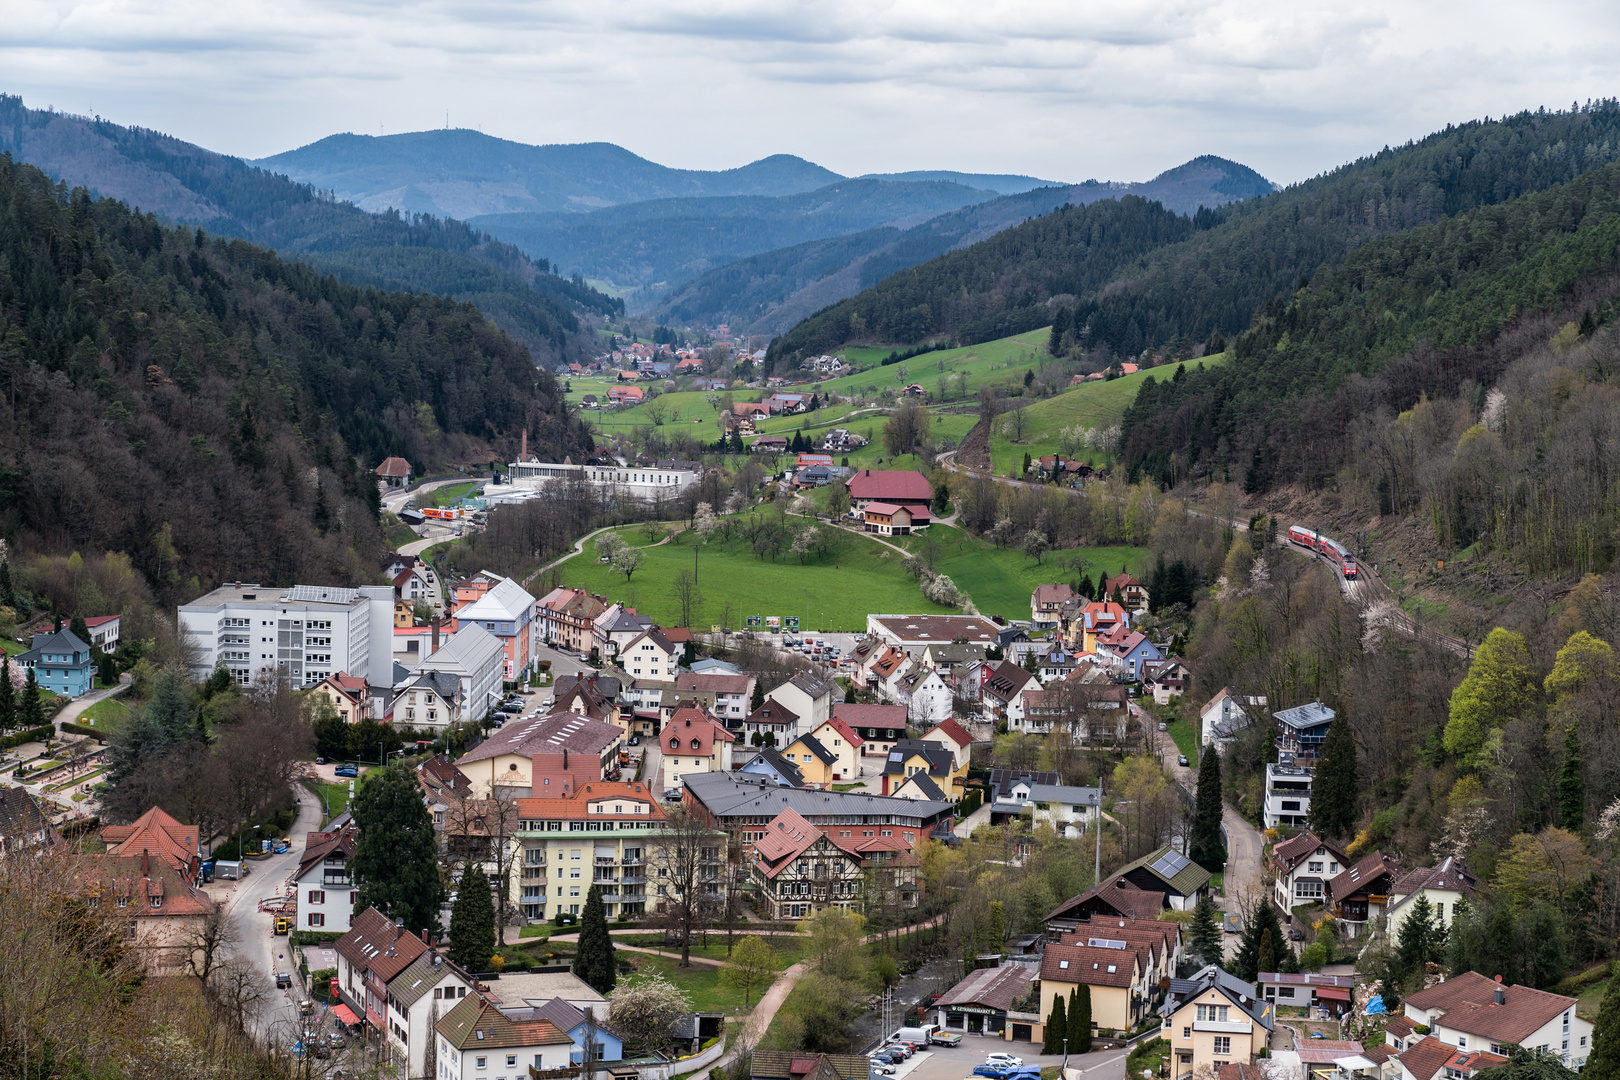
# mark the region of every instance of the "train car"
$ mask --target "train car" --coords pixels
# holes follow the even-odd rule
[[[1317,550],[1317,534],[1310,530],[1297,526],[1292,526],[1289,530],[1288,537],[1291,543],[1313,550]]]
[[[1289,530],[1288,537],[1290,542],[1319,554],[1334,565],[1347,580],[1359,577],[1357,564],[1350,552],[1340,543],[1320,533],[1298,526],[1292,526]]]

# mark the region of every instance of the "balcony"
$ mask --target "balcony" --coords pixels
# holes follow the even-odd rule
[[[619,879],[620,884],[625,885],[643,885],[647,883],[648,879],[645,875],[626,874]]]
[[[627,892],[620,894],[615,898],[617,902],[625,904],[636,903],[644,903],[647,898],[646,892]],[[609,899],[604,896],[604,900]]]
[[[593,883],[616,883],[618,880],[614,875],[612,870],[605,870],[597,869],[592,878]]]
[[[644,861],[642,857],[638,856],[627,856],[621,861],[621,865],[625,867],[640,866],[644,865]]]
[[[546,876],[546,868],[543,865],[539,866],[524,866],[522,876],[522,880],[531,880],[544,879]]]
[[[594,858],[594,865],[598,867],[609,867],[617,865],[617,858],[610,856],[606,857],[598,856]]]
[[[323,887],[335,887],[350,886],[354,883],[352,877],[346,873],[342,874],[324,874],[322,880]]]

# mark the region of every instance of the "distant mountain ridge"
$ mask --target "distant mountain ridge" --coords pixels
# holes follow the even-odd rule
[[[986,239],[1003,230],[1066,205],[1086,205],[1133,195],[1161,204],[1167,211],[1183,215],[1269,194],[1277,187],[1250,167],[1207,154],[1159,174],[1150,181],[1131,183],[1089,181],[1078,185],[1037,188],[950,212],[909,228],[875,228],[865,232],[764,253],[716,269],[677,289],[652,310],[662,320],[683,323],[731,323],[733,330],[765,335],[780,334],[818,310],[853,296],[894,273]]]

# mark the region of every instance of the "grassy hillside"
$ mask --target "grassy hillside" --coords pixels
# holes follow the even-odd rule
[[[853,631],[864,630],[866,615],[874,612],[947,613],[951,610],[924,599],[915,580],[902,569],[903,555],[862,534],[842,533],[839,550],[801,564],[797,556],[784,555],[774,561],[755,557],[743,536],[715,540],[696,551],[697,581],[703,597],[692,619],[700,628],[721,622],[727,601],[731,603],[731,626],[740,627],[745,615],[799,615],[806,630]],[[950,526],[935,526],[936,567],[969,593],[980,611],[1015,619],[1028,619],[1030,591],[1044,581],[1068,580],[1057,564],[1077,552],[1055,552],[1038,565],[1012,549],[997,549]],[[643,563],[629,580],[596,560],[592,547],[559,567],[560,582],[621,600],[666,625],[680,625],[680,610],[671,590],[679,573],[694,570],[694,534],[682,533],[665,543],[643,547]],[[1098,566],[1114,571],[1123,565],[1144,573],[1149,555],[1144,548],[1107,547],[1077,550]],[[628,543],[640,547],[649,543],[645,528],[618,529]],[[900,545],[916,551],[925,541],[920,537],[905,539]],[[810,522],[789,517],[788,528],[796,533]]]

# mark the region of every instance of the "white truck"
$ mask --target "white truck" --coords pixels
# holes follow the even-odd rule
[[[900,1027],[891,1038],[890,1042],[904,1042],[917,1047],[927,1046],[931,1037],[940,1027],[936,1024],[925,1024],[920,1026],[910,1027]]]

